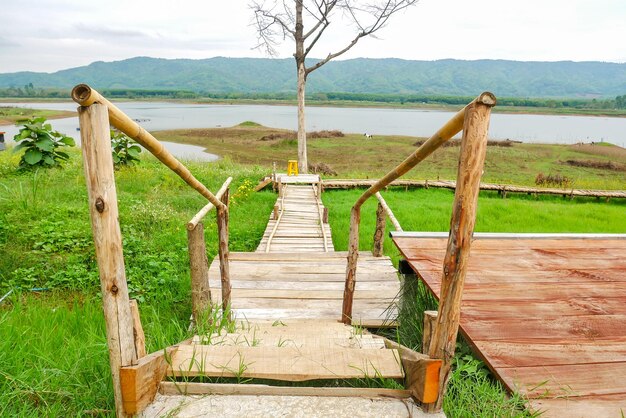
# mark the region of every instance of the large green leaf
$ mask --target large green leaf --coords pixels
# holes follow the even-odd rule
[[[48,138],[43,138],[41,139],[40,139],[35,142],[35,146],[39,149],[46,152],[50,152],[54,149],[55,145],[53,141]]]
[[[58,140],[68,146],[75,146],[75,142],[73,138],[65,136]]]
[[[45,155],[43,158],[44,163],[48,165],[53,166],[57,164],[55,160],[49,155]]]
[[[138,158],[141,151],[141,149],[137,146],[132,146],[127,149],[127,152],[131,157]]]
[[[30,137],[30,136],[32,132],[30,129],[22,129],[19,134],[20,135],[15,135],[17,136],[13,138],[17,141],[22,140],[26,138]]]
[[[22,142],[21,142],[16,146],[13,148],[12,152],[16,153],[18,151],[25,147],[29,146],[32,143],[29,141],[24,141]]]
[[[34,165],[41,161],[43,156],[42,152],[37,149],[33,148],[31,148],[24,154],[23,159],[30,165]]]

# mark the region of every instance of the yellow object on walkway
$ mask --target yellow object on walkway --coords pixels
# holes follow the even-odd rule
[[[287,174],[288,176],[295,175],[297,176],[299,174],[298,169],[298,161],[296,160],[288,160]]]

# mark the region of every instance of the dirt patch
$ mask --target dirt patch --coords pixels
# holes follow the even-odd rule
[[[580,167],[600,169],[615,171],[626,171],[626,165],[615,163],[611,161],[584,160],[570,160],[565,161],[564,163],[571,166]]]
[[[293,140],[297,139],[297,132],[293,131],[289,131],[285,132],[277,132],[262,136],[259,140],[261,141],[284,140]],[[332,138],[343,137],[345,136],[343,132],[338,130],[323,130],[321,131],[313,131],[306,134],[308,139]]]
[[[543,173],[539,173],[535,179],[535,184],[539,186],[554,187],[567,188],[571,187],[573,181],[569,178],[560,174],[552,174],[544,175]]]
[[[489,147],[512,147],[516,143],[521,143],[521,141],[513,141],[508,139],[506,140],[488,140],[487,145]],[[460,147],[461,141],[457,139],[453,139],[445,142],[441,146],[445,148],[448,147]],[[412,145],[419,146],[423,145],[426,141],[426,139],[422,139],[417,141]]]
[[[335,176],[337,176],[337,172],[334,170],[328,165],[324,163],[318,163],[314,164],[310,164],[308,165],[308,169],[310,173],[326,175]]]

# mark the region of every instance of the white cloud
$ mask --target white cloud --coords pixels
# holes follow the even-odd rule
[[[0,72],[27,70],[38,71],[53,71],[98,61],[118,60],[138,56],[150,56],[168,58],[205,58],[213,56],[263,56],[261,52],[251,49],[257,44],[254,29],[251,25],[252,13],[247,6],[248,0],[222,1],[192,0],[167,1],[129,0],[92,1],[68,0],[21,0],[3,2],[3,28],[0,40]],[[378,39],[364,39],[343,58],[360,57],[395,57],[409,59],[426,59],[457,58],[461,59],[576,60],[626,61],[626,53],[620,44],[626,37],[626,3],[622,0],[537,0],[515,1],[489,0],[421,0],[418,5],[396,16],[378,35]],[[311,55],[318,57],[324,56],[349,40],[352,33],[346,22],[334,22]],[[293,46],[288,41],[279,49],[281,57],[291,57]]]

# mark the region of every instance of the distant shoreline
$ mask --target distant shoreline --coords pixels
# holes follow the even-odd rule
[[[605,109],[581,109],[564,107],[560,108],[544,108],[517,106],[497,106],[493,109],[493,113],[510,114],[581,116],[626,118],[626,109],[615,110]],[[445,111],[455,112],[463,107],[459,105],[433,104],[412,103],[406,104],[360,101],[324,101],[312,100],[307,102],[305,106],[316,107],[363,108],[398,109]],[[160,102],[183,103],[206,105],[243,105],[297,106],[296,100],[235,99],[181,99],[161,98],[157,99],[141,98],[134,99],[124,98],[122,99],[111,99],[112,102]],[[46,103],[66,103],[71,101],[69,97],[65,100],[56,98],[16,98],[0,97],[0,107],[5,103],[31,103],[35,102]],[[0,124],[8,124],[1,120]],[[57,118],[66,116],[57,116]]]

